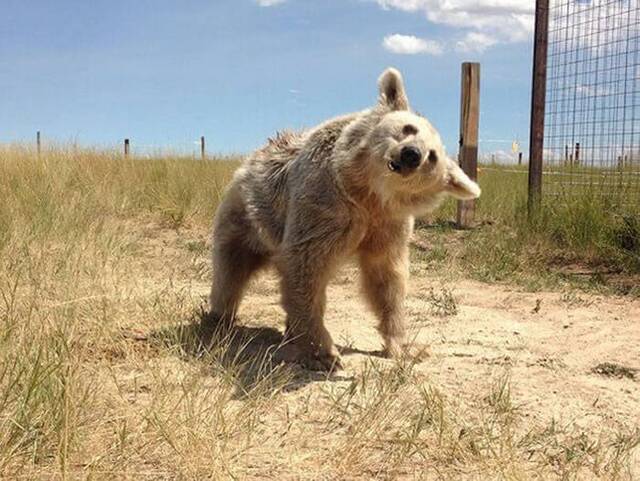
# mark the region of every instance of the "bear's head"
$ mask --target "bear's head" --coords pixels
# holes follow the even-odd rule
[[[401,75],[397,70],[390,68],[383,73],[379,80],[379,101],[377,106],[371,110],[368,133],[363,143],[367,152],[369,180],[374,191],[387,200],[401,199],[419,204],[421,197],[425,201],[423,206],[416,205],[416,213],[435,207],[444,194],[465,200],[477,198],[481,192],[479,186],[464,173],[457,163],[447,156],[440,136],[427,119],[411,111]]]

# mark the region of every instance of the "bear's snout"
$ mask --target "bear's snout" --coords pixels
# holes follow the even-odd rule
[[[413,169],[417,168],[420,164],[422,157],[422,153],[417,147],[413,146],[406,146],[401,150],[400,157],[400,162],[403,167],[409,169]]]
[[[389,162],[389,168],[394,172],[406,175],[410,174],[418,168],[422,159],[422,153],[417,147],[410,145],[402,148],[397,159]]]

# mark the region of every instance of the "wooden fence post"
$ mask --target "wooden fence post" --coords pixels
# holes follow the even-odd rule
[[[459,150],[459,163],[464,172],[473,180],[477,180],[478,139],[479,119],[480,63],[464,62],[462,66],[461,97],[460,131]],[[468,200],[466,201],[458,201],[457,216],[457,226],[463,228],[468,228],[472,226],[475,214],[476,200]]]
[[[127,138],[125,138],[124,141],[124,156],[127,157],[129,156],[130,148],[130,140]]]
[[[37,131],[36,139],[37,143],[37,153],[39,157],[41,153],[41,132],[39,131]]]
[[[523,156],[523,152],[519,152],[518,155],[518,164],[519,166],[522,165]]]
[[[535,23],[532,86],[530,132],[530,144],[528,190],[528,207],[530,215],[539,206],[542,192],[543,155],[546,90],[547,62],[549,0],[536,0]]]
[[[206,156],[205,143],[205,137],[203,136],[202,135],[200,139],[201,155],[201,159],[204,160],[205,160]]]

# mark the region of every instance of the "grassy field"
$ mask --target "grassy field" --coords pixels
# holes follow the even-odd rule
[[[505,281],[517,282],[532,289],[563,285],[569,283],[588,289],[597,289],[624,294],[639,295],[638,276],[640,272],[640,209],[637,205],[619,208],[588,192],[564,202],[556,198],[544,198],[540,211],[530,219],[527,213],[527,168],[511,166],[488,165],[480,167],[479,179],[484,193],[478,202],[477,228],[465,233],[455,234],[451,219],[455,218],[455,202],[451,201],[435,215],[420,233],[428,240],[432,249],[423,257],[425,261],[435,260],[434,267],[443,266],[487,282]]]
[[[423,373],[413,358],[392,362],[365,355],[355,369],[330,381],[291,366],[272,366],[267,351],[254,345],[255,337],[279,339],[275,327],[251,326],[208,352],[198,349],[191,328],[202,309],[209,277],[209,225],[220,197],[237,164],[232,158],[206,162],[180,158],[128,159],[102,151],[56,149],[39,156],[20,146],[0,147],[0,478],[14,479],[400,479],[633,479],[640,436],[639,426],[612,410],[606,424],[582,424],[531,413],[512,397],[511,371],[491,366],[462,397],[459,385],[438,384],[438,373]],[[586,305],[591,291],[618,292],[634,303],[640,270],[640,225],[637,217],[612,215],[594,203],[547,207],[530,223],[525,211],[526,175],[488,166],[479,174],[483,189],[477,230],[457,231],[451,227],[452,202],[417,231],[413,270],[434,272],[443,281],[471,278],[481,282],[518,284],[527,291],[564,288],[562,302]],[[435,289],[425,299],[434,320],[456,317],[461,299],[445,289]],[[267,281],[252,287],[253,307],[267,318],[277,311],[276,282]],[[624,388],[638,387],[631,368]],[[336,288],[347,301],[349,289]]]

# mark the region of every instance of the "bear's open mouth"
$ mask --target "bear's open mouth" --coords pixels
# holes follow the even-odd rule
[[[389,161],[387,165],[388,165],[389,170],[393,172],[400,172],[401,168],[401,166],[393,161]]]

